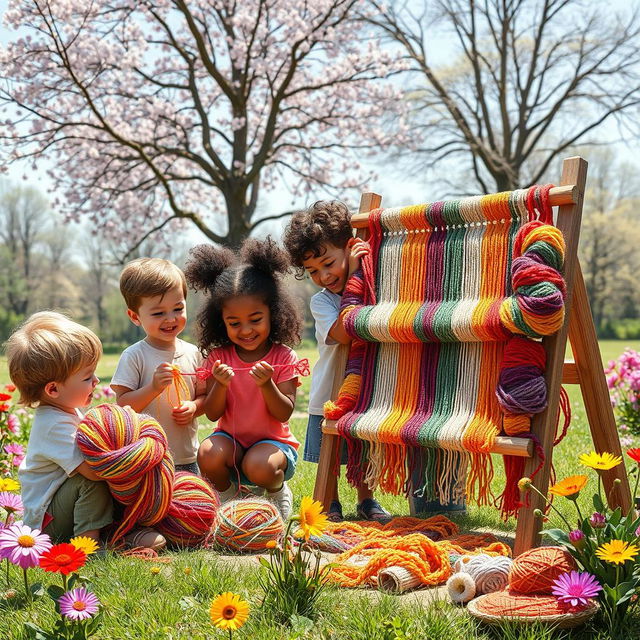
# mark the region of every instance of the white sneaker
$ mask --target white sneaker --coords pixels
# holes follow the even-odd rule
[[[218,491],[218,494],[221,504],[235,500],[239,499],[242,497],[238,488],[234,483],[231,483],[227,490],[222,491]]]
[[[279,510],[283,520],[287,521],[291,514],[293,503],[293,495],[291,490],[288,486],[287,482],[283,482],[282,488],[274,492],[267,491],[265,494],[265,498],[274,504]]]

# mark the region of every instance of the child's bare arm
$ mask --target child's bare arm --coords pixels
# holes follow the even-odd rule
[[[76,472],[90,480],[95,481],[100,481],[101,479],[93,470],[85,460],[75,469]]]
[[[350,248],[350,253],[348,261],[349,269],[348,267],[347,281],[352,275],[360,266],[362,257],[368,254],[370,250],[369,244],[359,238],[354,238]],[[328,334],[331,339],[340,344],[349,344],[352,338],[346,333],[341,315],[340,315],[332,326]]]
[[[207,392],[202,405],[203,412],[210,421],[217,421],[223,414],[226,407],[226,396],[228,387],[234,375],[233,369],[217,360],[212,367],[212,376],[207,383]]]
[[[162,363],[155,371],[152,381],[148,384],[138,389],[133,390],[121,385],[112,385],[112,388],[116,394],[116,402],[121,406],[130,405],[135,412],[141,412],[167,387],[173,382],[173,371],[172,366],[168,363]]]
[[[290,417],[293,411],[297,389],[296,378],[281,383],[276,385],[272,378],[274,370],[269,364],[263,361],[255,365],[250,372],[256,383],[260,388],[268,410],[271,415],[277,420],[281,422],[286,422]]]

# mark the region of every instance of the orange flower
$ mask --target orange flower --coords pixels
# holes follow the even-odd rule
[[[78,549],[71,544],[66,543],[62,543],[52,547],[41,555],[40,560],[40,567],[46,571],[51,572],[56,572],[65,575],[76,571],[84,565],[87,557],[83,550]]]
[[[5,389],[11,393],[16,391],[16,386],[13,384],[6,384],[5,387]]]
[[[549,493],[553,494],[553,495],[566,497],[571,499],[575,498],[586,485],[588,480],[587,476],[583,475],[575,475],[558,482],[549,489]]]

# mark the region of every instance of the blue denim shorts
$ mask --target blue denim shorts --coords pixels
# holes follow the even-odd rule
[[[324,419],[323,416],[310,414],[308,420],[303,459],[308,462],[319,463],[319,458],[322,439],[322,432],[321,427]],[[343,442],[341,442],[341,464],[344,465],[347,463],[347,449]]]
[[[270,439],[264,439],[256,442],[251,446],[263,443],[268,443],[273,445],[283,452],[287,460],[287,467],[284,474],[284,481],[288,480],[292,478],[295,472],[298,458],[298,451],[290,444]],[[224,437],[232,441],[237,443],[238,446],[242,447],[229,433],[222,431],[214,431],[209,437],[217,436]],[[245,485],[252,485],[241,469],[238,469],[239,474],[240,484]],[[232,477],[232,481],[236,479]]]

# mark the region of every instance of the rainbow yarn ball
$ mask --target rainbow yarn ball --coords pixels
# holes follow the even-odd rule
[[[192,473],[184,471],[176,473],[174,481],[173,497],[166,517],[157,524],[157,528],[170,542],[182,546],[196,546],[202,543],[210,533],[215,521],[220,502],[217,494],[205,479]]]
[[[509,573],[509,586],[513,591],[526,594],[545,594],[550,595],[554,580],[560,575],[576,569],[575,562],[569,552],[559,547],[539,547],[524,552],[515,559]]]
[[[261,552],[266,551],[268,541],[278,541],[284,534],[285,526],[277,508],[269,501],[257,499],[244,499],[226,503],[219,508],[216,528],[214,534],[214,541],[219,547],[238,552]]]

